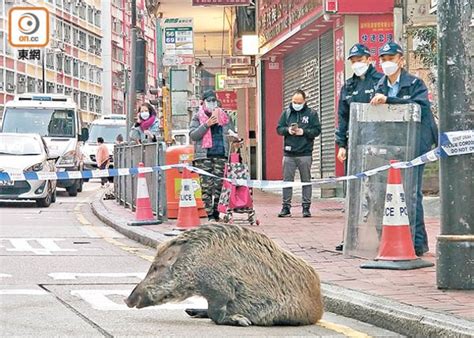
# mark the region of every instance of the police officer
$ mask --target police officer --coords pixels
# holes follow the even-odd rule
[[[384,75],[377,72],[371,62],[371,55],[369,49],[365,46],[361,44],[356,44],[350,48],[348,59],[351,63],[351,67],[354,73],[353,76],[346,80],[345,85],[342,87],[339,99],[338,112],[338,128],[336,131],[336,143],[340,147],[337,156],[339,161],[344,163],[347,158],[347,147],[348,139],[347,134],[349,127],[349,121],[350,105],[352,102],[365,103],[369,103],[375,94],[375,88],[377,84]],[[343,245],[342,243],[336,247],[336,250],[342,251]]]
[[[347,135],[349,122],[350,103],[354,102],[363,103],[369,103],[375,94],[375,88],[383,75],[375,70],[371,62],[371,55],[369,49],[365,46],[361,44],[355,44],[350,50],[348,58],[350,61],[354,74],[351,78],[347,79],[345,85],[342,87],[339,99],[338,112],[338,128],[336,131],[336,139],[339,149],[337,157],[339,161],[344,162],[347,157],[347,145],[348,139]]]
[[[431,111],[427,88],[422,80],[410,74],[403,69],[405,61],[403,49],[396,42],[390,42],[381,47],[380,57],[382,69],[385,75],[377,85],[376,94],[370,102],[375,105],[382,104],[403,104],[416,103],[421,106],[421,117],[420,144],[416,155],[419,156],[429,151],[438,141],[438,130]],[[410,192],[413,197],[413,202],[407,205],[412,226],[412,232],[414,240],[414,247],[417,255],[421,256],[429,250],[427,235],[424,222],[424,215],[422,201],[423,196],[422,191],[422,181],[424,165],[413,168],[416,181],[415,185]]]

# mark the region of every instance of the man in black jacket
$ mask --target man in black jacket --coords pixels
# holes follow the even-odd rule
[[[380,53],[381,63],[385,75],[380,81],[376,89],[376,94],[371,103],[376,105],[379,104],[401,104],[416,103],[420,105],[421,109],[421,116],[420,145],[415,156],[419,156],[429,151],[433,145],[438,144],[438,129],[432,114],[428,97],[428,91],[426,86],[422,80],[410,74],[403,69],[404,63],[403,50],[397,43],[391,42],[383,46]],[[416,184],[412,187],[407,187],[406,193],[414,196],[413,203],[407,205],[412,232],[415,251],[418,256],[421,256],[429,250],[427,235],[424,222],[424,212],[422,202],[423,197],[422,190],[422,182],[424,165],[413,167],[414,174],[416,178]]]
[[[369,103],[375,94],[375,89],[383,74],[376,71],[372,63],[370,51],[365,45],[357,43],[350,48],[348,58],[351,63],[351,67],[354,73],[345,83],[340,92],[338,108],[338,128],[335,133],[336,139],[336,143],[339,147],[337,158],[339,161],[345,163],[347,159],[348,134],[350,115],[350,105],[352,102],[359,103]],[[335,248],[339,251],[343,251],[343,242]]]
[[[336,131],[336,139],[339,149],[337,157],[339,161],[344,162],[347,157],[347,147],[348,139],[347,134],[349,127],[349,121],[350,105],[352,102],[361,103],[369,103],[375,94],[375,89],[383,74],[376,71],[371,62],[371,55],[369,49],[365,46],[361,44],[356,44],[350,48],[348,59],[350,60],[354,75],[347,80],[340,93],[338,108],[338,128]]]
[[[290,105],[282,114],[277,127],[277,133],[284,137],[283,177],[285,181],[293,182],[297,168],[299,170],[300,176],[302,182],[311,182],[311,176],[312,152],[313,151],[314,139],[321,134],[321,127],[317,113],[307,106],[306,101],[306,94],[301,90],[297,90],[294,94]],[[307,185],[302,188],[303,192],[302,202],[303,212],[303,217],[311,217],[310,209],[312,193],[312,185]],[[283,188],[283,207],[278,217],[287,217],[291,216],[291,210],[292,188]]]

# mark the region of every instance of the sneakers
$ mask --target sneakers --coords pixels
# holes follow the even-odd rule
[[[208,215],[208,221],[211,222],[219,222],[220,220],[219,214],[220,215],[219,211],[216,210],[212,213],[214,214]]]
[[[278,217],[291,217],[290,207],[286,206],[283,206],[281,211],[278,215]]]
[[[307,218],[311,217],[310,206],[303,206],[303,212],[302,210],[303,218]]]
[[[336,246],[335,249],[337,251],[343,251],[343,248],[344,244],[342,241],[342,243]]]

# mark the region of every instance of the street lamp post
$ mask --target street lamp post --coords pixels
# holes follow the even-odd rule
[[[45,72],[45,66],[46,50],[44,47],[42,51],[42,56],[41,60],[42,64],[42,92],[43,94],[46,93],[46,89]]]
[[[440,162],[441,214],[441,233],[437,239],[437,282],[438,288],[447,289],[474,289],[473,270],[472,260],[474,248],[474,212],[472,206],[472,193],[474,189],[473,167],[474,159],[473,153],[442,158]],[[469,34],[472,11],[472,2],[464,0],[439,0],[438,5],[438,40],[439,46],[438,63],[440,128],[441,136],[444,132],[470,130],[474,129],[474,115],[472,97],[472,64],[470,60],[469,50],[471,43]]]
[[[130,60],[130,80],[128,92],[128,96],[129,100],[128,105],[127,120],[127,135],[126,140],[129,141],[131,137],[129,136],[132,125],[136,99],[136,85],[135,80],[136,72],[135,61],[136,51],[137,29],[136,25],[137,23],[137,15],[136,0],[131,0],[131,37]]]

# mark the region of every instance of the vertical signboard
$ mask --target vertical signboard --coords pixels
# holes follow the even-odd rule
[[[361,15],[359,18],[359,42],[367,46],[370,50],[376,64],[376,68],[381,71],[379,56],[380,49],[384,44],[393,40],[394,28],[394,21],[393,14],[384,14],[380,15]]]
[[[164,66],[183,65],[193,64],[194,60],[193,19],[191,18],[168,18],[163,21],[163,50],[164,54],[163,61]]]

